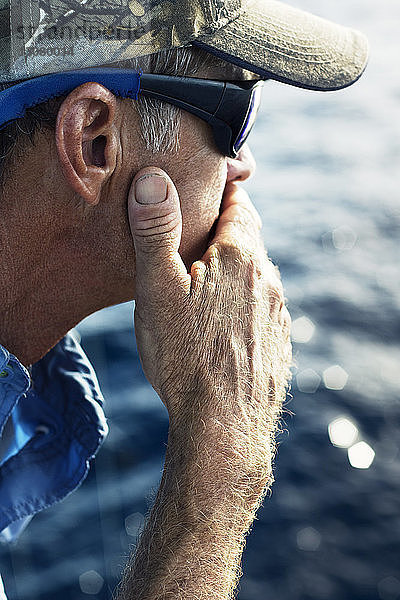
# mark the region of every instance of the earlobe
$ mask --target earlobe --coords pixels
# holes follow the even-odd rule
[[[117,148],[117,130],[114,123],[116,106],[116,98],[111,92],[98,83],[89,82],[82,85],[73,90],[63,102],[58,112],[55,135],[58,154],[62,171],[68,183],[73,189],[77,193],[90,204],[94,205],[98,203],[103,186],[115,169]]]

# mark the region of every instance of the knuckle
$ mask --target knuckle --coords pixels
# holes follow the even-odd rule
[[[208,263],[213,260],[220,260],[221,254],[221,249],[223,245],[221,242],[213,242],[208,248],[203,257],[203,260]]]
[[[233,239],[229,238],[229,239],[217,241],[212,244],[209,248],[207,252],[208,256],[206,258],[219,260],[222,264],[227,264],[231,263],[240,264],[243,262],[243,248]]]
[[[207,270],[208,278],[216,281],[220,272],[222,262],[221,247],[220,243],[213,243],[207,250],[202,259],[205,265]]]
[[[205,277],[206,269],[206,265],[204,261],[198,260],[193,263],[191,267],[191,288],[190,292],[191,296],[195,295],[199,292],[199,288],[203,285]]]
[[[235,257],[236,262],[240,266],[241,272],[245,277],[250,278],[251,285],[254,285],[261,279],[262,275],[262,270],[260,261],[258,256],[256,252],[249,248],[245,248],[241,247]]]
[[[227,282],[233,279],[237,282],[242,282],[246,285],[246,289],[253,292],[259,287],[259,283],[263,278],[263,266],[258,253],[230,239],[229,240],[219,241],[210,246],[207,252],[204,256],[204,260],[208,263],[209,267],[222,275],[226,278]]]

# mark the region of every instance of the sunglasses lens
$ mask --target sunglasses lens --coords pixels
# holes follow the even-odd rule
[[[248,111],[246,117],[245,121],[237,137],[233,147],[235,152],[238,152],[245,142],[254,124],[260,104],[263,85],[263,82],[259,82],[261,83],[255,87],[252,94],[250,103]]]

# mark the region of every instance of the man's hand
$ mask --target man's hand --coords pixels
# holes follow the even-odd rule
[[[173,421],[186,411],[187,398],[201,389],[234,393],[249,392],[259,385],[259,378],[265,374],[267,380],[275,375],[270,369],[271,361],[276,358],[276,344],[280,343],[281,361],[287,363],[290,359],[290,316],[284,304],[284,293],[278,270],[267,257],[260,234],[261,221],[245,190],[232,183],[227,184],[222,203],[222,213],[218,221],[215,236],[201,260],[194,263],[189,274],[178,252],[181,237],[182,223],[178,194],[172,181],[166,173],[154,166],[138,173],[132,186],[129,204],[129,217],[136,255],[136,287],[135,330],[139,352],[146,376],[165,404]],[[144,205],[134,200],[134,183],[143,176],[143,172],[158,174],[143,181],[153,186],[166,183],[166,199],[159,203]],[[150,200],[157,199],[150,186]]]
[[[189,274],[179,254],[182,224],[179,200],[175,186],[166,173],[155,167],[149,167],[135,175],[128,204],[129,218],[136,254],[136,286],[135,331],[142,364],[147,377],[168,409],[170,420],[169,439],[163,476],[156,500],[136,552],[128,566],[120,590],[120,599],[227,600],[231,598],[240,574],[239,566],[245,537],[265,492],[272,480],[272,460],[274,452],[274,434],[291,374],[290,316],[284,304],[284,294],[278,270],[268,258],[260,236],[261,220],[244,190],[232,183],[226,185],[215,235],[201,260],[194,262]],[[138,188],[143,181],[149,185],[145,194]],[[143,175],[151,172],[157,175],[137,182]]]

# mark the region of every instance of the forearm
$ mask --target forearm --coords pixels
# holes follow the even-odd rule
[[[164,471],[157,497],[135,553],[131,558],[125,573],[118,595],[119,600],[165,600],[171,598],[178,600],[227,600],[231,598],[240,576],[240,563],[246,536],[265,491],[272,480],[271,469],[271,446],[268,438],[258,439],[257,465],[254,460],[254,449],[239,433],[235,428],[214,419],[199,419],[196,427],[202,427],[204,431],[189,431],[183,437],[181,429],[177,435],[171,426]]]

